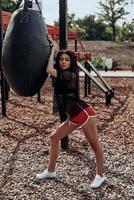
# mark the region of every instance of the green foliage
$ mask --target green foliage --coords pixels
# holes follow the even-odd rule
[[[79,33],[79,35],[80,37],[85,34],[85,29],[84,28],[79,26],[76,21],[75,18],[75,14],[73,13],[69,14],[68,15],[68,29],[74,32]]]
[[[99,1],[100,9],[101,10],[99,14],[98,12],[99,17],[101,17],[101,20],[107,23],[108,23],[108,24],[112,29],[112,40],[115,41],[116,33],[116,24],[118,20],[123,19],[125,15],[129,14],[129,13],[125,11],[125,7],[128,3],[127,4],[126,0],[102,0],[104,1]]]
[[[54,20],[54,26],[59,26],[59,21]]]
[[[92,58],[92,62],[96,68],[102,69],[103,67],[103,59],[101,57],[95,56],[93,57]]]
[[[17,1],[13,0],[1,0],[1,5],[3,10],[9,12],[11,12],[11,14],[14,10],[17,4]]]
[[[73,13],[69,14],[67,16],[68,29],[70,29],[74,26],[75,22],[75,14]],[[58,21],[54,21],[54,25],[57,26],[59,26],[59,19]]]
[[[128,23],[129,22],[124,22],[120,30],[120,39],[121,41],[130,40],[128,39],[132,38],[130,39],[134,41],[134,20],[133,18],[132,22]]]
[[[75,14],[71,13],[73,14],[68,14],[68,29],[74,31],[74,32],[78,32],[81,39],[88,40],[111,40],[112,38],[112,32],[107,26],[105,23],[98,19],[96,19],[95,15],[88,15],[81,19],[80,18],[76,19],[75,18]],[[59,21],[54,21],[54,25],[57,26],[59,26]]]
[[[76,25],[77,23],[79,27],[84,29],[85,30],[85,34],[82,35],[82,38],[88,40],[93,39],[93,37],[92,37],[95,31],[94,29],[95,25],[95,15],[89,15],[91,16],[86,16],[82,19],[78,19],[74,22],[76,22]]]
[[[79,36],[81,36],[85,34],[85,29],[84,28],[79,26],[76,22],[75,18],[75,14],[73,13],[69,13],[67,16],[68,22],[67,20],[68,24],[68,30],[72,30],[71,31],[79,33]],[[54,25],[57,26],[59,26],[59,21],[54,21]]]
[[[75,14],[73,13],[71,13],[67,15],[68,23],[68,28],[71,29],[76,26],[75,21]]]
[[[126,1],[124,0],[102,0],[100,4],[102,5],[100,14],[98,14],[99,18],[99,20],[96,15],[86,15],[85,17],[81,18],[76,18],[74,13],[68,14],[68,29],[74,31],[74,32],[78,32],[81,39],[88,40],[104,40],[106,41],[111,40],[115,41],[115,39],[118,41],[129,40],[127,39],[131,37],[132,40],[134,40],[134,30],[133,32],[134,26],[134,20],[130,23],[125,22],[122,26],[117,25],[118,20],[123,19],[126,14],[128,14],[125,10],[124,6],[127,5]],[[54,21],[55,26],[59,26],[59,21]],[[102,2],[106,1],[105,2],[105,3]]]
[[[75,26],[75,14],[73,13],[71,13],[67,15],[67,17],[68,29],[72,29],[73,26]],[[59,26],[59,19],[58,21],[54,21],[54,25],[57,26]]]
[[[82,19],[78,19],[74,22],[79,25],[79,27],[84,29],[85,31],[83,35],[82,33],[82,39],[89,40],[111,40],[112,36],[112,34],[111,33],[107,31],[107,25],[98,19],[96,19],[95,15],[88,15],[90,16],[86,16]]]

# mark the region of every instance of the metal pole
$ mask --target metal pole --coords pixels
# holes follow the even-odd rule
[[[109,91],[107,92],[106,93],[106,106],[107,106],[111,105],[111,96]]]
[[[91,80],[88,76],[88,94],[91,94]],[[89,72],[91,73],[91,67],[88,65],[87,67]]]
[[[59,41],[60,43],[60,49],[66,49],[68,47],[67,40],[67,0],[59,0],[59,17],[60,33]]]
[[[75,51],[76,53],[78,49],[77,48],[77,37],[75,37]]]
[[[60,34],[59,41],[60,49],[66,49],[68,47],[67,38],[67,0],[59,0],[59,16]],[[65,137],[61,140],[61,148],[65,150],[68,148],[68,141],[69,141],[68,137],[69,136]],[[65,121],[67,117],[66,116],[65,112],[63,111],[58,113],[60,114],[60,120],[61,122]]]
[[[84,89],[85,93],[84,91],[84,96],[87,97],[87,86],[88,76],[85,74]],[[86,61],[84,66],[87,70],[87,64]]]
[[[2,114],[5,118],[6,116],[6,95],[5,90],[6,92],[5,85],[5,80],[2,69],[1,57],[2,53],[2,48],[3,38],[3,34],[2,19],[2,6],[0,2],[0,65],[1,79],[1,100]]]
[[[40,89],[37,94],[37,98],[38,102],[41,102],[41,98]]]

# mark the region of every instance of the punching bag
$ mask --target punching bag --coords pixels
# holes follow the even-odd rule
[[[13,14],[9,23],[5,36],[3,43],[2,54],[2,68],[7,81],[10,86],[18,95],[25,96],[32,96],[36,94],[42,86],[46,79],[47,75],[46,69],[49,56],[50,52],[50,47],[49,42],[47,39],[47,32],[45,24],[42,16],[41,11],[35,10],[29,8],[29,0],[24,0],[24,5],[22,8],[18,8]],[[38,5],[37,1],[36,2]]]

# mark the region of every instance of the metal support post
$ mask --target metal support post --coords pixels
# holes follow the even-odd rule
[[[111,91],[110,90],[111,95],[111,98],[115,97],[114,96],[114,89],[113,87]]]
[[[37,98],[38,102],[42,102],[41,101],[40,89],[37,94]]]
[[[84,97],[87,97],[87,80],[88,78],[86,74],[85,75],[84,88]]]
[[[1,100],[2,114],[5,118],[6,116],[6,95],[5,90],[6,92],[5,85],[5,80],[6,82],[4,75],[3,76],[2,65],[1,61],[2,49],[3,38],[3,34],[2,19],[2,8],[0,4],[0,66],[1,80]]]
[[[106,92],[106,106],[109,106],[111,103],[111,96],[110,92]]]
[[[90,77],[88,77],[85,73],[85,96],[86,98],[88,94],[91,94],[91,81]],[[85,63],[84,67],[86,68],[89,73],[91,72],[91,68],[89,64],[86,62]]]
[[[78,49],[77,48],[77,38],[75,38],[75,51],[76,53]]]
[[[60,35],[59,39],[60,49],[66,49],[68,47],[67,40],[67,0],[59,0],[59,19],[60,31]],[[69,136],[65,137],[61,140],[61,148],[65,150],[68,148],[68,141],[69,141],[68,137]],[[64,112],[63,112],[61,113],[60,114],[60,121],[62,122],[66,120],[66,116]]]
[[[91,80],[88,76],[88,94],[91,94]],[[91,68],[90,65],[87,65],[87,69],[90,73],[91,72]]]
[[[60,43],[60,49],[66,49],[68,45],[67,42],[67,0],[59,0],[59,17],[60,33],[60,39],[59,37],[60,41],[59,41]]]
[[[9,93],[10,89],[9,85],[7,81],[5,81],[5,95],[7,102],[9,99]]]

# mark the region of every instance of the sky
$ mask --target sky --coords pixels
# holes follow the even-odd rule
[[[98,0],[68,0],[68,13],[75,13],[75,19],[79,18],[83,18],[84,16],[92,14],[97,14],[95,13],[99,12]],[[56,22],[59,18],[59,0],[42,0],[43,12],[43,16],[45,17],[45,21],[48,25],[49,24],[53,25],[54,20],[56,20]],[[129,4],[127,7],[127,11],[131,13],[127,16],[126,17],[126,21],[131,22],[131,21],[134,17],[134,3],[133,5]],[[128,1],[131,2],[130,0]],[[120,21],[119,23],[121,23]]]

